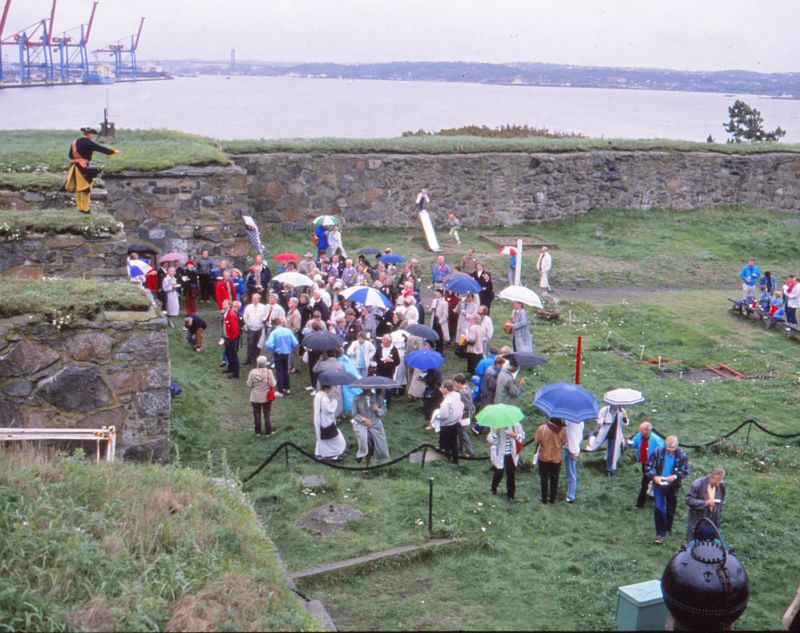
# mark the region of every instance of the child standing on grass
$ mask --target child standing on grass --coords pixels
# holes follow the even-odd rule
[[[454,238],[456,242],[457,242],[460,246],[461,242],[458,231],[462,226],[461,222],[453,213],[449,213],[447,217],[447,222],[449,227],[449,235]]]

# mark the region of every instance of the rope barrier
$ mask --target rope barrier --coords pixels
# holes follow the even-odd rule
[[[282,443],[252,472],[241,480],[244,484],[250,481],[272,462],[281,452],[285,450],[288,464],[288,450],[291,448],[301,455],[314,462],[327,467],[339,470],[355,472],[367,472],[377,470],[391,466],[403,461],[415,452],[431,450],[442,455],[446,455],[440,448],[428,443],[424,443],[392,460],[372,466],[346,466],[333,462],[319,459],[311,453],[292,442],[288,441]],[[703,444],[681,444],[683,448],[700,449],[705,448],[730,437],[741,431],[744,427],[748,427],[748,439],[750,427],[754,426],[763,432],[771,436],[783,439],[790,439],[800,437],[800,432],[791,434],[780,434],[769,430],[756,420],[748,419],[726,434]],[[480,457],[472,456],[470,457],[459,457],[459,460],[470,461],[488,461],[488,456]],[[522,445],[526,447],[535,442],[531,439]],[[667,436],[653,427],[653,431],[664,437]]]

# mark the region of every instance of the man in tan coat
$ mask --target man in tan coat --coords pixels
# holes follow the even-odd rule
[[[536,456],[533,460],[538,462],[541,490],[541,503],[555,503],[556,501],[560,468],[562,460],[562,449],[568,443],[564,422],[557,419],[551,419],[545,424],[539,426],[535,436],[535,442],[537,446]]]

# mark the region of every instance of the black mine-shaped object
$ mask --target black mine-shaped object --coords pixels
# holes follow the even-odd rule
[[[713,540],[697,540],[697,528],[694,540],[680,548],[667,565],[661,578],[662,592],[666,605],[676,622],[676,630],[727,630],[742,615],[747,606],[750,595],[748,576],[732,549],[727,547],[720,537]],[[703,519],[698,526],[710,524],[716,530],[709,519]]]

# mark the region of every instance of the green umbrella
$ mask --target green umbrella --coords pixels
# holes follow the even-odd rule
[[[339,218],[329,215],[318,216],[314,221],[313,224],[317,226],[320,225],[326,226],[330,226],[339,224]]]
[[[488,405],[477,414],[476,419],[482,426],[493,428],[504,428],[512,426],[523,419],[524,415],[521,409],[516,406],[501,403],[497,404]]]

